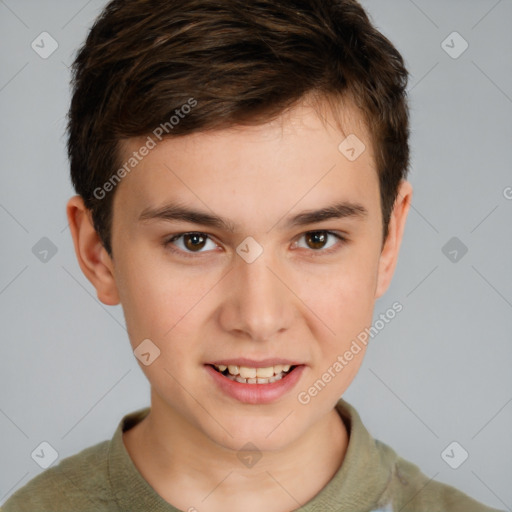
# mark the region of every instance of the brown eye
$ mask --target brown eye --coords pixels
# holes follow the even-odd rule
[[[210,252],[207,250],[202,250],[207,244],[209,242],[213,245],[209,249],[214,249],[218,246],[212,241],[208,235],[198,232],[191,232],[187,233],[181,233],[176,235],[164,242],[164,247],[174,252],[184,256],[188,256]]]
[[[336,232],[325,230],[321,230],[317,231],[313,231],[304,233],[299,240],[305,239],[305,246],[298,246],[306,249],[310,249],[310,253],[316,256],[327,255],[336,252],[349,241],[344,236]],[[330,236],[335,242],[328,245]]]
[[[183,235],[184,245],[187,249],[193,251],[197,249],[201,249],[204,247],[207,237],[200,233],[191,233]]]
[[[310,232],[305,234],[306,239],[309,247],[313,249],[322,249],[327,241],[328,237],[325,231],[318,231],[314,232]]]

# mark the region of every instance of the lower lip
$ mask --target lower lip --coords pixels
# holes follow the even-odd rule
[[[297,366],[294,370],[281,379],[275,382],[266,384],[246,384],[233,381],[219,372],[209,365],[204,366],[222,392],[231,397],[243,403],[252,404],[265,404],[275,402],[287,393],[291,391],[300,378],[304,369],[304,365]]]

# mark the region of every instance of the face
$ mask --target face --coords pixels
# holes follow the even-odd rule
[[[375,299],[387,289],[396,258],[397,244],[382,252],[382,224],[378,181],[371,144],[354,110],[345,110],[343,135],[332,118],[324,124],[315,110],[302,104],[276,121],[257,127],[240,127],[161,141],[117,187],[113,207],[112,239],[113,259],[108,261],[116,291],[123,308],[133,350],[145,340],[152,363],[140,365],[152,386],[153,413],[175,418],[223,446],[237,450],[249,440],[263,450],[286,446],[329,414],[358,371],[365,351],[364,347],[338,372],[335,365],[362,331],[371,325]],[[366,145],[366,150],[354,161],[349,160],[337,147],[352,132]],[[142,145],[145,139],[129,141],[124,150],[127,158]],[[335,215],[306,215],[337,205],[344,205]],[[314,393],[307,392],[320,378],[324,384]],[[239,383],[226,374],[238,373]],[[184,210],[201,212],[196,218]],[[330,370],[331,379],[321,377]]]

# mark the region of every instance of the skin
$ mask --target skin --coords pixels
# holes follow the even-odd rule
[[[317,495],[342,465],[348,442],[348,431],[334,408],[362,364],[364,349],[306,406],[298,402],[297,393],[308,389],[350,346],[359,333],[371,325],[375,300],[386,292],[394,272],[412,196],[411,183],[402,181],[389,226],[389,234],[383,247],[379,187],[372,146],[358,113],[350,104],[343,110],[343,134],[332,115],[302,103],[273,122],[254,127],[238,127],[165,140],[157,145],[116,188],[113,207],[112,258],[106,252],[78,195],[68,201],[67,212],[79,264],[104,304],[122,304],[133,350],[147,337],[162,351],[148,367],[139,363],[151,385],[151,414],[142,422],[124,434],[124,443],[138,470],[161,497],[184,512],[195,506],[199,512],[234,510],[283,512],[297,509]],[[281,357],[304,363],[305,369],[296,387],[276,402],[264,405],[245,404],[223,394],[213,383],[204,366],[208,362],[235,357],[258,359]],[[235,233],[191,223],[162,220],[138,221],[144,208],[160,206],[173,199],[240,224]],[[331,219],[303,227],[283,228],[287,217],[303,211],[322,208],[340,200],[360,203],[368,209],[368,217]],[[366,151],[352,163],[338,149],[339,143],[352,132],[366,144]],[[262,255],[249,265],[235,250],[250,235],[263,247]],[[250,469],[241,464],[236,452],[249,441],[258,447],[263,457]],[[210,235],[197,249],[183,238],[174,242],[175,254],[164,243],[173,235],[190,232]],[[344,243],[329,234],[323,245],[307,234],[327,229],[347,236]],[[127,158],[146,138],[129,140],[124,149]],[[337,247],[331,255],[324,252]]]

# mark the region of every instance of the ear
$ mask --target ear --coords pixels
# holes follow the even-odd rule
[[[83,200],[80,196],[74,196],[68,201],[66,211],[71,233],[78,262],[83,273],[96,289],[98,300],[107,305],[116,305],[120,302],[113,271],[113,261],[105,249],[101,240],[94,227],[91,213],[85,206]]]
[[[411,203],[413,191],[411,184],[407,180],[402,180],[390,219],[388,235],[380,256],[379,263],[378,274],[375,298],[381,297],[387,290],[391,281],[397,262],[407,217]]]

